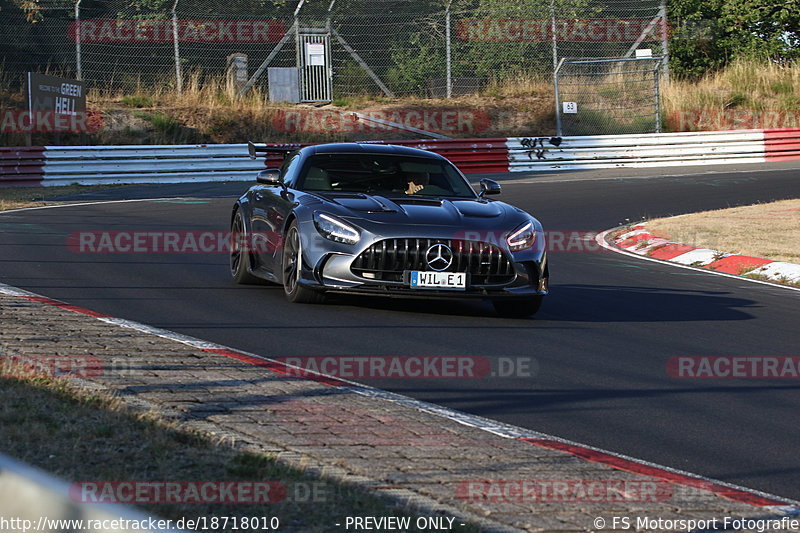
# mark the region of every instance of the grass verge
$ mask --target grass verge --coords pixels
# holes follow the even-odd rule
[[[112,188],[124,187],[127,185],[69,185],[71,186],[49,187],[32,187],[10,188],[0,188],[0,211],[65,203],[58,200],[58,198],[75,195],[83,193]]]
[[[698,81],[676,80],[662,86],[662,110],[669,131],[719,130],[762,128],[800,128],[800,62],[781,64],[766,59],[743,58],[732,62],[727,68],[711,73]]]
[[[800,198],[719,210],[701,212],[670,218],[652,220],[647,223],[647,228],[655,235],[688,245],[755,257],[800,264]]]
[[[413,525],[415,515],[412,509],[399,506],[362,488],[319,477],[281,463],[271,456],[241,450],[202,434],[188,431],[153,414],[134,411],[118,398],[88,392],[65,379],[31,374],[27,369],[0,358],[0,444],[0,451],[71,481],[215,481],[270,481],[280,483],[286,490],[286,499],[266,504],[176,503],[172,504],[141,503],[138,507],[154,515],[175,520],[185,517],[278,517],[281,531],[314,532],[341,530],[335,523],[344,523],[345,516],[385,516],[410,517]],[[469,524],[463,531],[477,532],[480,528]],[[236,531],[232,528],[213,528],[217,531]]]

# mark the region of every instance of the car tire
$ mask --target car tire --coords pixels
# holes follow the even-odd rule
[[[250,273],[251,261],[251,255],[248,249],[244,220],[241,210],[237,209],[231,225],[231,247],[229,264],[233,281],[239,284],[260,284],[264,281]]]
[[[543,300],[543,296],[539,295],[526,298],[518,298],[505,300],[495,300],[492,302],[496,312],[502,317],[513,318],[524,318],[535,314],[539,309]]]
[[[281,262],[282,266],[282,278],[285,294],[288,301],[294,303],[322,303],[325,299],[325,295],[321,292],[304,287],[298,282],[300,271],[302,267],[302,251],[300,238],[296,223],[293,222],[286,234]]]

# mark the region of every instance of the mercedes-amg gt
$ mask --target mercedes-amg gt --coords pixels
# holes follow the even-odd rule
[[[529,316],[536,312],[548,290],[548,268],[541,222],[523,210],[489,197],[500,193],[500,185],[491,179],[480,179],[480,190],[477,194],[463,174],[443,156],[423,150],[399,146],[362,143],[323,144],[294,149],[250,144],[251,158],[259,153],[286,152],[281,168],[261,170],[254,185],[237,200],[232,210],[230,271],[237,283],[253,283],[265,280],[282,285],[289,302],[320,303],[329,293],[351,293],[420,298],[477,298],[490,300],[500,316]]]

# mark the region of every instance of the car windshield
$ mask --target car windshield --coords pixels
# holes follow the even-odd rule
[[[454,197],[475,198],[475,192],[459,172],[448,162],[429,158],[402,156],[387,154],[367,154],[337,153],[335,154],[319,154],[309,157],[301,172],[297,183],[300,190],[377,194],[389,196]]]

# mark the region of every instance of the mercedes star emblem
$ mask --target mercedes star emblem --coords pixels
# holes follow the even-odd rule
[[[453,261],[453,252],[446,244],[435,244],[428,249],[426,253],[426,260],[430,268],[436,271],[443,271],[450,267]]]

